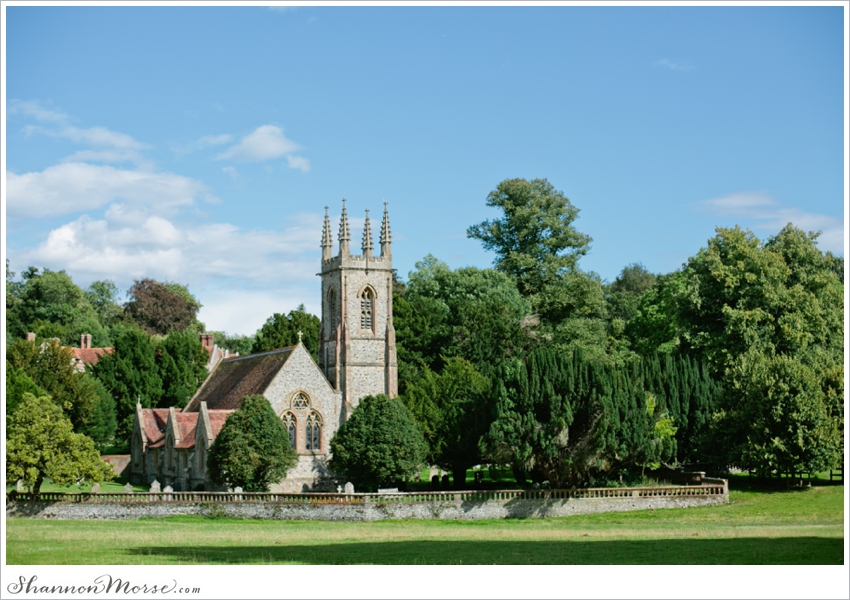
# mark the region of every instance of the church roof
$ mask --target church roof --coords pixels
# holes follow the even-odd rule
[[[168,409],[143,409],[142,412],[144,419],[143,425],[148,442],[148,447],[159,447],[163,446],[169,411]]]
[[[206,402],[212,418],[213,411],[238,409],[244,397],[263,393],[288,359],[295,347],[291,346],[265,352],[222,359],[184,410],[188,412],[198,412],[201,401]]]
[[[208,411],[210,423],[212,431],[212,439],[215,439],[219,433],[227,418],[235,411],[231,410],[211,410]]]
[[[180,443],[173,446],[176,448],[192,448],[195,444],[195,434],[199,413],[190,413],[176,412],[175,415],[179,433]]]

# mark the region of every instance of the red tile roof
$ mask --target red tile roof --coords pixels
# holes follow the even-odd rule
[[[212,434],[213,441],[217,436],[227,418],[235,411],[233,410],[208,410]]]
[[[73,351],[74,357],[76,359],[87,365],[95,365],[104,354],[112,354],[115,350],[110,347],[105,347],[103,348],[68,348]]]
[[[263,394],[268,386],[286,362],[295,346],[249,355],[226,358],[221,360],[184,411],[189,412],[198,412],[201,401],[206,401],[209,410],[232,410],[240,408],[243,397],[258,394]]]
[[[200,413],[190,413],[176,412],[175,415],[179,432],[180,443],[173,446],[176,448],[192,448],[195,444],[195,435],[198,418]]]
[[[144,421],[143,424],[149,447],[160,447],[164,445],[164,438],[169,411],[168,409],[142,409],[142,413]]]

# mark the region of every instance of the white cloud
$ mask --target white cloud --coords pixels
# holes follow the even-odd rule
[[[281,128],[273,125],[263,125],[244,137],[240,142],[216,157],[218,160],[233,159],[248,162],[259,162],[275,158],[279,158],[297,151],[302,147],[285,137]]]
[[[76,142],[89,144],[96,146],[106,146],[121,149],[137,149],[135,150],[150,148],[148,144],[141,143],[130,136],[126,134],[112,131],[104,127],[95,127],[84,129],[68,126],[52,134],[64,137]]]
[[[119,201],[145,206],[155,206],[167,212],[191,205],[198,199],[211,199],[208,188],[196,180],[171,173],[142,170],[128,170],[107,166],[73,162],[49,167],[43,171],[20,174],[7,172],[7,209],[9,217],[23,217],[46,218],[92,210]]]
[[[232,166],[229,165],[222,168],[222,171],[231,176],[232,179],[235,180],[239,178],[239,174],[237,170]]]
[[[62,159],[62,162],[105,162],[109,163],[132,162],[142,162],[142,157],[140,153],[134,150],[80,150],[71,155]]]
[[[310,171],[311,166],[309,160],[303,157],[296,155],[287,155],[286,157],[288,166],[294,169],[298,169],[305,173]]]
[[[225,144],[229,142],[233,139],[231,135],[227,134],[222,134],[220,135],[207,135],[185,145],[172,145],[172,149],[175,153],[182,154],[186,154],[207,148],[213,146]]]
[[[695,67],[689,63],[685,61],[674,61],[666,58],[655,62],[653,66],[658,66],[666,68],[670,70],[677,71],[689,71],[694,69]]]
[[[9,114],[21,114],[32,117],[41,121],[62,122],[68,120],[68,115],[60,111],[51,109],[44,107],[37,101],[24,101],[13,99],[9,101],[7,109]]]
[[[844,230],[842,220],[832,216],[807,212],[795,207],[786,205],[778,201],[765,191],[742,191],[699,202],[697,206],[717,216],[727,216],[754,221],[753,228],[775,235],[786,225],[790,223],[805,231],[823,231],[818,240],[818,246],[824,251],[830,251],[840,254],[844,253]]]

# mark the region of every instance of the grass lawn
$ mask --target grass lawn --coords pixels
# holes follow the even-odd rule
[[[843,564],[844,487],[823,485],[804,490],[765,491],[743,478],[734,478],[730,504],[722,506],[577,516],[565,518],[460,522],[426,521],[388,521],[369,523],[349,523],[210,519],[202,517],[178,517],[132,521],[71,521],[7,519],[7,564],[733,564]]]

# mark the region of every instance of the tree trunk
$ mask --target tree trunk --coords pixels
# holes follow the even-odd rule
[[[40,488],[43,482],[44,478],[43,474],[40,473],[37,477],[36,481],[34,483],[32,490],[34,495],[38,495],[40,492]]]

